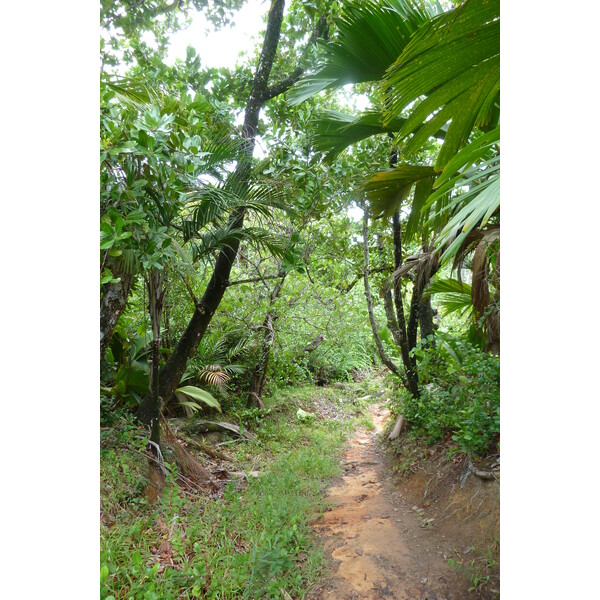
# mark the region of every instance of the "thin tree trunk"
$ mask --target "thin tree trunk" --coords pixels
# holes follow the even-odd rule
[[[164,273],[155,269],[151,269],[147,282],[149,302],[149,311],[153,336],[152,345],[152,360],[150,380],[150,392],[152,400],[151,407],[152,414],[150,422],[151,432],[150,440],[160,446],[160,401],[159,384],[160,380],[159,371],[159,353],[160,341],[161,319],[163,306],[164,294],[163,284],[164,280]]]
[[[364,274],[363,276],[368,313],[374,339],[379,355],[382,361],[393,373],[398,374],[399,372],[398,368],[392,360],[387,355],[383,347],[378,331],[378,329],[374,314],[368,274],[369,272],[368,226],[368,211],[364,201],[362,205],[363,213],[363,241],[364,263]]]
[[[417,333],[421,311],[421,305],[425,288],[433,276],[439,268],[439,264],[437,260],[432,268],[427,272],[420,275],[416,274],[411,301],[409,319],[407,329],[408,342],[410,347],[415,348],[417,341]]]
[[[406,375],[406,388],[416,398],[420,397],[418,373],[415,359],[409,355],[412,347],[408,333],[405,319],[400,277],[393,281],[394,295],[394,300],[398,325],[398,329],[402,360],[405,367]],[[392,225],[394,248],[394,269],[396,270],[402,266],[402,234],[400,218],[400,214],[397,210],[392,217]],[[394,168],[397,164],[398,154],[395,148],[392,148],[389,159],[389,164],[390,168]],[[390,131],[387,136],[394,140],[394,135]]]
[[[286,275],[282,270],[280,265],[278,272],[281,278],[276,284],[270,295],[268,310],[262,325],[263,339],[260,356],[258,362],[253,370],[247,402],[249,406],[257,406],[263,409],[262,395],[264,387],[268,365],[275,335],[274,324],[276,317],[273,310],[273,306],[280,293],[284,283]]]
[[[421,340],[422,344],[429,335],[433,335],[434,331],[433,320],[433,310],[431,304],[431,299],[429,295],[427,298],[422,298],[419,309],[420,312],[419,317]]]
[[[122,313],[125,308],[132,284],[133,280],[133,275],[124,273],[119,273],[120,281],[117,283],[108,283],[103,286],[103,291],[100,308],[100,354],[102,360],[110,343],[115,328]]]
[[[396,345],[400,346],[400,333],[397,318],[394,311],[394,307],[390,283],[385,281],[380,291],[384,306],[388,328]],[[377,242],[381,263],[385,265],[385,260],[383,244],[381,237],[378,233],[377,236]]]
[[[399,329],[401,354],[406,373],[406,384],[407,390],[417,399],[420,395],[418,383],[418,374],[416,368],[416,362],[410,355],[411,346],[408,335],[404,312],[400,278],[397,278],[394,282],[394,300],[396,308],[396,312]],[[402,241],[401,226],[399,212],[395,212],[392,222],[394,246],[394,259],[395,269],[398,269],[402,264]]]
[[[202,298],[197,304],[193,315],[186,329],[160,374],[160,389],[161,395],[166,404],[170,402],[184,372],[188,359],[196,349],[222,299],[229,282],[229,277],[239,246],[239,240],[234,239],[218,255],[212,275]],[[279,40],[285,0],[273,0],[269,11],[266,31],[262,49],[245,112],[244,122],[242,128],[242,137],[245,141],[236,168],[228,180],[227,184],[243,194],[247,190],[261,107],[267,98],[268,83]],[[233,229],[242,229],[246,208],[239,208],[230,215],[229,226]],[[148,398],[145,398],[138,411],[138,417],[145,423],[149,422],[150,415]]]
[[[150,396],[152,400],[150,407],[150,451],[153,456],[149,462],[149,480],[146,495],[150,502],[160,497],[164,488],[164,476],[160,462],[162,458],[160,448],[160,407],[159,384],[159,356],[161,319],[164,295],[163,283],[164,279],[164,272],[152,268],[147,281],[147,285],[149,297],[149,311],[153,335],[152,346],[152,359],[150,383]]]

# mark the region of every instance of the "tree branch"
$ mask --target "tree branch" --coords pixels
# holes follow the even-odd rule
[[[371,325],[373,336],[381,361],[395,374],[401,377],[404,382],[404,378],[396,365],[386,353],[378,332],[378,327],[375,319],[371,294],[368,275],[369,275],[369,261],[368,238],[368,213],[364,200],[361,204],[363,211],[363,248],[365,265],[363,273],[366,300],[369,318]]]
[[[264,92],[263,101],[267,101],[284,93],[296,83],[302,76],[306,69],[303,67],[297,67],[290,76],[268,87]],[[315,44],[318,39],[328,39],[328,31],[327,14],[323,14],[320,18],[315,27],[305,47],[298,62],[302,62],[311,46]]]
[[[279,273],[274,275],[268,275],[245,279],[231,282],[227,282],[226,286],[231,286],[240,284],[249,283],[259,282],[261,281],[273,279],[278,279],[282,277]]]

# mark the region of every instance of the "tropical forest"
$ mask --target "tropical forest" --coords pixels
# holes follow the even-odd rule
[[[384,599],[455,600],[500,598],[500,1],[488,0],[100,0],[100,198],[99,202],[100,400],[100,596],[103,600],[238,599]]]

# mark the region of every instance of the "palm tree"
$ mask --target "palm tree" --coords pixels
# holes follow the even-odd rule
[[[400,256],[399,208],[413,191],[410,215],[405,226],[405,240],[422,231],[424,252],[413,265],[440,264],[473,251],[474,238],[490,239],[489,223],[493,228],[495,241],[499,235],[499,0],[466,0],[451,10],[443,12],[439,3],[414,4],[408,0],[387,0],[383,3],[367,2],[352,3],[343,10],[337,38],[328,44],[316,72],[298,83],[289,95],[291,102],[299,102],[319,91],[348,83],[373,82],[380,106],[357,117],[337,112],[324,112],[315,124],[315,146],[331,160],[346,147],[370,135],[385,134],[393,138],[399,163],[390,160],[390,168],[376,174],[362,186],[374,216],[394,217],[396,256]],[[477,314],[488,319],[487,331],[491,333],[490,344],[497,345],[498,298],[491,311],[487,278],[483,276],[489,262],[489,247],[478,252],[478,285],[473,286],[473,305],[477,304]],[[443,140],[433,166],[410,163],[432,138]],[[410,316],[406,336],[411,345],[415,342],[415,314]],[[406,274],[411,267],[397,262],[395,276]],[[499,260],[495,272],[499,281]],[[411,362],[404,361],[407,371]]]

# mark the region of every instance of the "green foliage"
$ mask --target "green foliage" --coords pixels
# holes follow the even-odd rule
[[[121,435],[118,442],[111,431],[111,446],[101,456],[102,476],[109,475],[111,483],[111,523],[103,521],[101,555],[101,597],[175,599],[181,596],[226,599],[280,598],[282,587],[293,597],[300,597],[322,572],[324,561],[323,553],[314,540],[311,522],[324,509],[322,489],[325,483],[340,472],[339,457],[345,437],[344,427],[331,427],[327,421],[315,420],[307,424],[296,422],[293,416],[299,402],[310,397],[313,387],[295,398],[283,395],[267,399],[269,419],[264,419],[258,433],[260,441],[241,444],[238,457],[248,474],[242,481],[228,483],[222,499],[217,501],[206,496],[185,497],[171,478],[159,504],[151,508],[143,500],[133,504],[132,490],[140,487],[135,479],[124,478],[122,464],[133,467],[131,451],[137,444],[134,431]],[[174,565],[160,559],[157,549],[168,538]],[[259,477],[249,473],[259,470]]]
[[[103,383],[110,387],[104,391],[124,407],[136,407],[149,389],[149,365],[147,361],[147,357],[152,336],[150,331],[144,331],[145,325],[144,323],[137,327],[130,321],[123,317],[117,326],[113,335],[110,346],[106,354],[102,379]]]
[[[475,557],[469,561],[463,557],[456,551],[457,559],[451,558],[447,559],[448,565],[458,573],[462,574],[469,579],[472,584],[468,592],[481,592],[489,587],[491,578],[498,579],[497,572],[498,562],[495,558],[498,554],[498,544],[499,540],[496,539],[487,549],[485,555]],[[477,553],[475,546],[468,549],[472,552]]]
[[[464,340],[439,333],[425,341],[426,346],[420,342],[414,352],[418,360],[421,383],[421,396],[417,400],[403,391],[401,401],[403,413],[418,435],[422,435],[431,443],[450,435],[461,451],[476,455],[483,455],[498,448],[500,428],[499,401],[500,369],[499,358],[483,352]]]
[[[499,91],[499,51],[500,41],[499,0],[467,0],[459,6],[422,26],[387,72],[382,86],[389,91],[387,119],[394,118],[411,103],[425,96],[412,110],[399,135],[407,141],[402,150],[407,157],[422,147],[423,143],[442,126],[450,121],[444,144],[437,160],[437,167],[444,167],[450,158],[466,143],[474,125],[488,124],[493,117],[495,104]]]
[[[190,408],[194,413],[201,409],[201,403],[216,409],[221,412],[221,407],[218,401],[210,393],[195,386],[183,386],[175,390],[175,395],[181,405]]]
[[[439,278],[433,280],[427,287],[423,295],[426,297],[436,294],[435,301],[438,307],[442,309],[445,316],[449,315],[456,312],[463,316],[472,314],[473,304],[471,294],[471,286],[468,284],[455,279],[447,278],[445,279]]]
[[[432,16],[437,10],[428,6],[424,9],[412,2],[400,2],[393,0],[386,0],[382,2],[366,1],[346,4],[338,22],[338,37],[324,47],[320,65],[317,73],[304,78],[290,91],[289,96],[293,103],[299,103],[322,90],[341,86],[347,83],[356,83],[379,80],[386,70],[396,59],[414,32]]]

